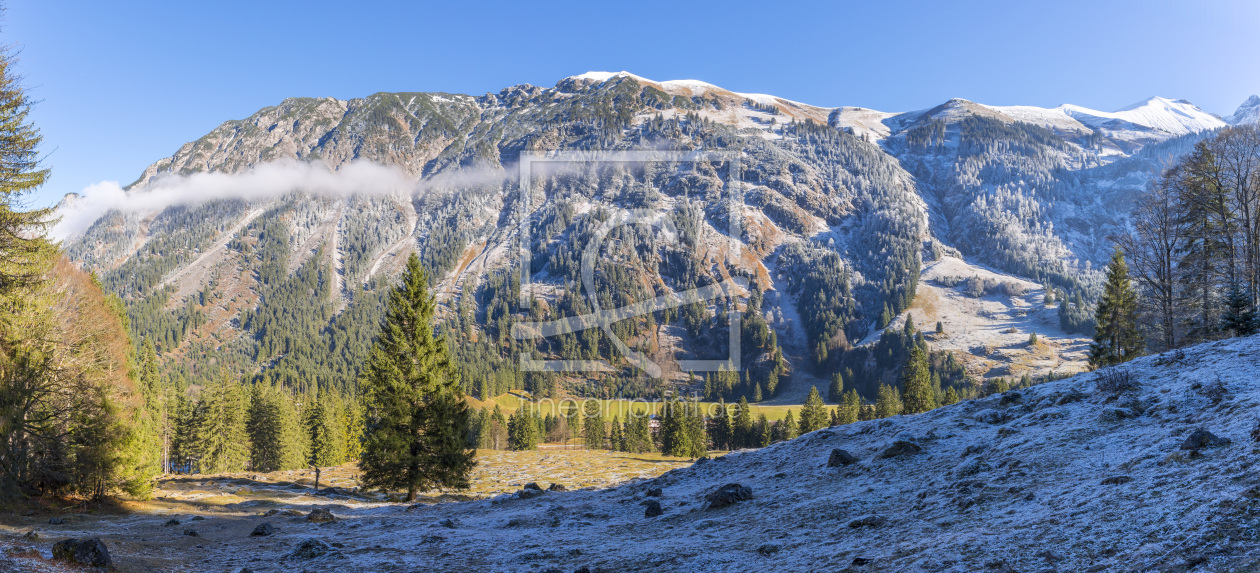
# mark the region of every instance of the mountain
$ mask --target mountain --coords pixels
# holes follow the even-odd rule
[[[1228,123],[1232,125],[1253,124],[1260,123],[1260,96],[1252,95],[1238,107],[1234,114],[1227,118]]]
[[[150,166],[113,207],[65,241],[67,253],[128,303],[133,331],[157,342],[168,373],[195,383],[229,372],[301,386],[349,388],[379,319],[383,292],[409,252],[416,252],[432,276],[469,392],[482,397],[516,389],[650,397],[675,386],[703,389],[679,368],[679,361],[727,356],[728,309],[754,310],[742,318],[741,372],[710,387],[711,397],[764,394],[789,403],[842,372],[847,385],[871,396],[878,384],[895,382],[901,354],[914,340],[897,337],[908,316],[924,327],[943,322],[933,367],[945,384],[968,389],[985,377],[1072,371],[1083,367],[1083,339],[1055,319],[1065,298],[1092,298],[1100,275],[1092,268],[1109,254],[1107,234],[1120,228],[1134,196],[1164,163],[1224,122],[1184,102],[1155,98],[1116,113],[1079,108],[994,107],[956,99],[927,110],[901,113],[815,106],[767,95],[738,93],[695,80],[657,82],[627,73],[593,72],[563,79],[550,89],[522,84],[480,96],[439,93],[379,93],[360,99],[292,98],[221,126]],[[582,249],[618,211],[637,209],[666,234],[641,226],[614,228],[596,257],[594,293],[605,309],[739,278],[750,282],[727,296],[612,324],[607,331],[560,334],[535,344],[512,337],[512,322],[583,315],[592,309],[579,285]],[[638,167],[618,161],[539,172],[527,213],[519,191],[520,155],[593,150],[666,152],[737,149],[741,157],[736,175],[725,160],[665,161]],[[514,363],[523,350],[545,358],[611,359],[613,372],[588,377],[520,373]],[[531,308],[519,308],[519,223],[524,213],[529,230]],[[662,380],[643,377],[611,342],[610,332],[665,368]],[[743,196],[732,236],[729,196]],[[90,197],[66,202],[67,210],[91,204]],[[1032,332],[1048,346],[1025,348]]]

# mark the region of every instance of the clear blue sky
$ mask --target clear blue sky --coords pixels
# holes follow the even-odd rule
[[[627,70],[652,79],[700,79],[737,91],[766,93],[823,106],[856,105],[890,111],[922,109],[956,96],[991,104],[1052,106],[1067,102],[1109,111],[1154,95],[1186,99],[1224,116],[1260,87],[1260,3],[1250,1],[1163,1],[823,2],[819,3],[644,1],[622,3],[472,2],[436,6],[407,1],[181,1],[9,0],[1,37],[21,49],[21,70],[39,105],[33,117],[43,132],[53,178],[34,201],[43,205],[100,180],[134,181],[144,167],[228,119],[241,118],[290,96],[358,97],[380,91],[443,91],[478,95],[522,82],[549,87],[563,77],[591,70]]]

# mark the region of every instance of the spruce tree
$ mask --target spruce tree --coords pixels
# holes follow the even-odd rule
[[[584,442],[587,449],[604,449],[607,436],[604,420],[599,402],[595,400],[587,400],[583,407],[583,427],[582,427]]]
[[[898,415],[902,412],[903,408],[899,390],[884,384],[881,384],[878,391],[875,407],[875,418],[885,418]]]
[[[1260,328],[1260,324],[1257,320],[1257,312],[1255,307],[1252,303],[1251,293],[1236,280],[1231,286],[1224,301],[1225,305],[1221,320],[1221,329],[1228,332],[1232,332],[1234,336],[1248,336],[1257,332]]]
[[[839,408],[838,422],[841,424],[850,424],[859,421],[862,403],[862,399],[855,389],[851,389],[845,393],[843,404]]]
[[[842,375],[839,371],[832,375],[828,395],[828,400],[832,402],[839,402],[843,399],[844,387],[844,380]]]
[[[812,387],[801,410],[799,425],[799,433],[803,434],[827,427],[829,424],[829,417],[824,403],[816,387]]]
[[[194,446],[197,459],[196,469],[200,473],[213,473],[234,472],[244,470],[249,457],[249,443],[246,425],[247,407],[243,388],[224,373],[206,391],[198,407],[199,413],[194,434],[196,438]]]
[[[614,414],[611,422],[609,435],[610,449],[617,451],[625,451],[626,449],[623,428],[619,415]]]
[[[950,405],[958,403],[961,400],[957,392],[953,386],[949,386],[945,392],[945,396],[943,401],[943,405]]]
[[[529,405],[523,405],[508,418],[508,445],[510,449],[515,451],[532,450],[536,449],[540,440],[539,424]]]
[[[398,286],[390,292],[381,330],[360,376],[360,386],[364,391],[366,428],[363,454],[360,461],[363,484],[369,488],[407,490],[407,501],[414,501],[419,491],[434,488],[466,489],[470,485],[468,477],[475,463],[475,450],[467,449],[466,438],[471,418],[454,364],[449,357],[445,340],[434,335],[435,299],[428,291],[428,280],[416,254],[412,252]]]
[[[757,436],[754,435],[754,421],[749,403],[745,398],[741,397],[736,406],[736,410],[733,421],[732,438],[733,443],[731,447],[734,449],[757,447]]]
[[[342,422],[345,442],[343,447],[344,459],[351,461],[358,461],[362,455],[363,445],[364,423],[362,408],[358,401],[352,397],[343,406]]]
[[[901,383],[904,390],[903,397],[905,413],[912,414],[926,412],[936,407],[936,396],[931,384],[929,369],[926,357],[923,351],[917,345],[912,348],[909,360],[903,368]]]
[[[341,418],[338,414],[335,400],[329,392],[315,393],[312,403],[307,407],[304,423],[309,439],[308,464],[317,467],[326,467],[337,466],[344,462],[345,437]]]
[[[758,447],[768,447],[772,442],[773,433],[772,432],[772,426],[764,414],[759,414],[757,423]]]
[[[283,444],[281,412],[278,402],[273,395],[273,391],[268,385],[260,383],[253,386],[247,420],[247,428],[250,444],[250,467],[255,472],[270,472],[283,469]]]
[[[724,401],[719,401],[713,415],[709,421],[708,433],[714,449],[719,450],[729,450],[734,449],[732,437],[733,430],[730,417],[727,406]]]
[[[783,433],[782,438],[784,440],[790,440],[796,438],[799,434],[798,432],[799,428],[792,411],[788,410],[784,419],[781,424]]]
[[[1125,362],[1139,356],[1143,349],[1143,338],[1137,327],[1138,300],[1136,292],[1132,286],[1122,251],[1117,246],[1108,266],[1106,283],[1095,313],[1095,328],[1094,341],[1090,349],[1089,363],[1094,369]]]

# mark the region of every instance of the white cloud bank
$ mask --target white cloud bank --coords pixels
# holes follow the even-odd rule
[[[141,188],[126,191],[115,181],[100,182],[85,188],[80,197],[63,205],[55,213],[60,219],[48,234],[55,240],[64,240],[83,232],[102,215],[111,210],[148,213],[159,211],[171,206],[225,199],[264,200],[276,198],[292,191],[300,191],[320,196],[381,195],[399,192],[415,192],[419,182],[410,178],[399,168],[366,161],[350,162],[334,172],[321,162],[280,161],[261,165],[239,174],[201,173],[186,176],[172,175],[164,176]]]

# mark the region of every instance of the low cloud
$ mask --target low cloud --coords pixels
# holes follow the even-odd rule
[[[152,213],[174,206],[226,199],[265,200],[276,198],[295,190],[321,196],[376,195],[416,191],[420,184],[417,180],[410,178],[399,168],[366,161],[350,162],[334,172],[321,162],[282,161],[260,165],[238,174],[214,173],[199,173],[191,175],[169,175],[158,178],[143,187],[127,191],[114,181],[100,182],[85,188],[79,197],[65,203],[56,211],[60,220],[49,233],[54,240],[64,240],[83,232],[102,215],[112,210],[128,212]]]

